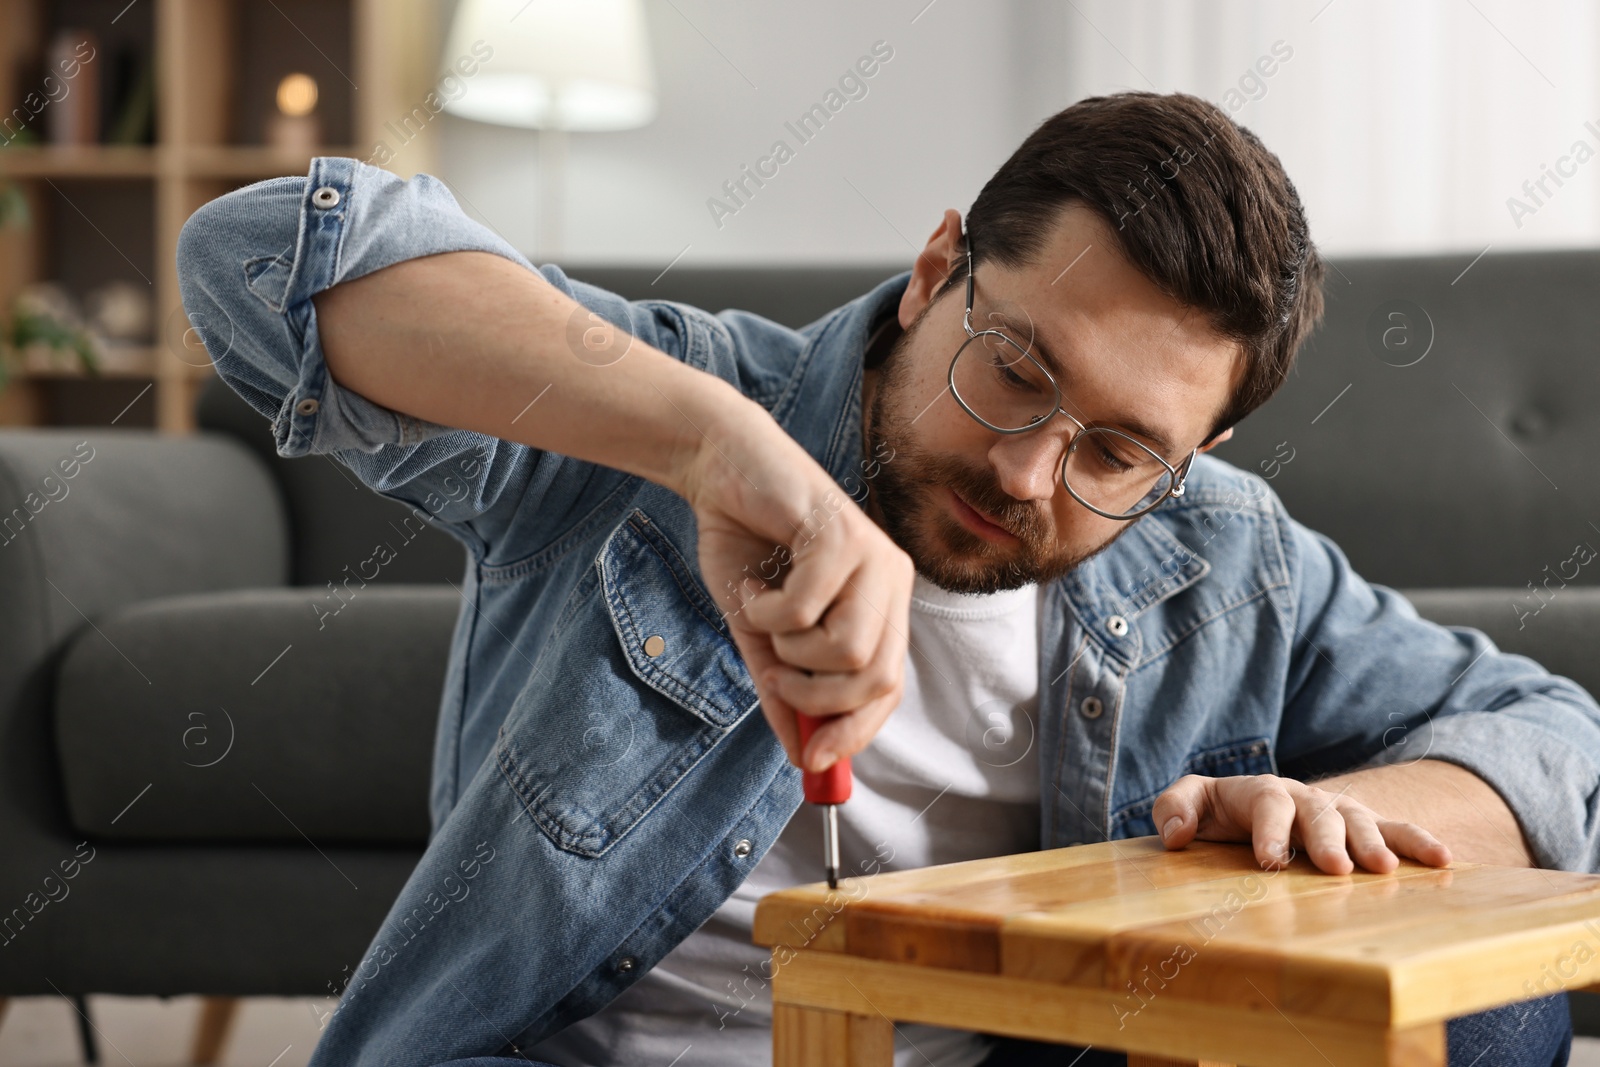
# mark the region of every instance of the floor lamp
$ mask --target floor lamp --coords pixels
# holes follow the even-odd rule
[[[647,125],[656,115],[656,91],[641,0],[459,0],[443,62],[452,70],[464,56],[478,64],[476,73],[462,80],[465,90],[444,104],[445,110],[465,119],[539,130],[539,260],[550,261],[562,255],[563,179],[568,131],[614,131]]]

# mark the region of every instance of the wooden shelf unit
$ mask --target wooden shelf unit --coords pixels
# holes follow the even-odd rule
[[[14,182],[29,203],[31,220],[28,226],[0,228],[0,313],[8,314],[18,289],[46,278],[53,221],[47,204],[64,197],[90,226],[101,229],[90,213],[76,207],[61,183],[123,183],[146,208],[153,235],[153,263],[128,265],[152,286],[154,331],[148,371],[108,371],[105,379],[154,382],[154,426],[167,434],[193,431],[196,392],[212,371],[203,347],[197,343],[182,310],[174,257],[182,224],[200,205],[240,185],[275,176],[305,174],[312,154],[371,158],[379,142],[393,150],[387,168],[404,176],[435,169],[437,126],[431,122],[401,147],[385,126],[413,113],[439,78],[441,38],[438,0],[318,0],[317,4],[270,3],[328,62],[311,72],[322,84],[340,77],[350,84],[351,115],[330,125],[349,130],[355,144],[319,147],[314,153],[294,153],[236,141],[235,96],[243,46],[239,20],[267,0],[138,0],[152,20],[156,79],[156,144],[148,146],[0,146],[0,181]],[[52,8],[100,10],[67,0],[0,0],[0,118],[10,113],[30,87],[21,83],[21,66],[41,53]],[[87,375],[23,371],[0,390],[0,426],[39,425],[46,421],[45,390]],[[316,44],[318,11],[348,5],[350,54],[329,56]],[[110,246],[83,254],[117,256]],[[44,139],[43,113],[36,131]]]

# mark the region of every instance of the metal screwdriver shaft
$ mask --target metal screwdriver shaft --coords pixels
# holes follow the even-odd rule
[[[839,858],[837,814],[837,804],[827,804],[823,806],[824,816],[824,860],[827,881],[830,889],[837,889],[838,883]]]
[[[837,811],[837,806],[850,798],[852,781],[849,759],[845,757],[837,760],[827,770],[820,772],[803,771],[803,787],[806,800],[822,806],[824,819],[824,862],[829,889],[837,889],[840,866]],[[797,712],[797,719],[802,753],[822,720]]]

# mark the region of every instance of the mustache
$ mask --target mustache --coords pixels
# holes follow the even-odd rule
[[[925,470],[929,484],[942,484],[953,490],[971,506],[983,512],[1030,547],[1048,546],[1054,543],[1054,525],[1040,506],[1032,502],[1018,500],[1006,493],[993,480],[992,476],[982,470],[970,467],[953,457],[924,455],[920,458]]]

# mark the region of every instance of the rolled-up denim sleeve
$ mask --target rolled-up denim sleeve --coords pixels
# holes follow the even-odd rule
[[[408,180],[353,159],[321,156],[312,161],[308,176],[273,179],[238,189],[201,207],[184,225],[177,248],[180,289],[191,326],[203,340],[220,377],[271,422],[277,453],[284,457],[330,454],[374,490],[421,509],[482,556],[489,539],[532,492],[551,495],[550,505],[534,517],[555,526],[582,504],[576,497],[619,474],[512,442],[433,423],[385,407],[335,383],[325,366],[312,296],[332,286],[417,257],[458,250],[495,253],[534,272],[534,266],[495,232],[465,215],[443,183],[425,174]],[[633,336],[680,359],[686,357],[672,317],[566,278],[556,266],[545,266],[540,276]],[[525,515],[518,523],[521,535],[536,534]]]
[[[1293,649],[1279,754],[1285,773],[1306,778],[1362,766],[1405,764],[1424,759],[1444,760],[1471,770],[1496,790],[1516,817],[1538,867],[1580,871],[1600,871],[1600,710],[1592,696],[1570,679],[1554,675],[1529,658],[1500,651],[1484,633],[1467,627],[1448,627],[1420,618],[1408,600],[1396,591],[1364,581],[1332,542],[1279,512],[1293,592]]]

